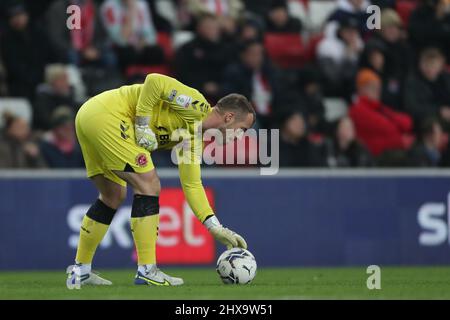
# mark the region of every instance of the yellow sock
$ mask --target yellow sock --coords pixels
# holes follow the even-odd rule
[[[148,216],[142,217],[131,217],[131,230],[133,235],[134,241],[136,247],[138,259],[138,265],[152,264],[156,264],[156,243],[158,234],[159,214],[153,214]]]
[[[80,230],[80,234],[76,258],[77,263],[89,264],[91,263],[96,250],[98,246],[102,240],[108,229],[109,225],[94,221],[85,214],[82,223]]]

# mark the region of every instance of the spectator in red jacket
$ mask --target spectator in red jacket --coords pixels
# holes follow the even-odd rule
[[[358,138],[365,144],[372,154],[376,156],[381,154],[385,151],[395,149],[406,149],[410,147],[413,141],[412,132],[412,120],[410,116],[404,113],[394,111],[389,107],[382,104],[381,99],[381,89],[382,83],[380,77],[374,72],[368,69],[363,69],[358,73],[356,83],[358,96],[355,102],[351,107],[350,112],[350,116],[355,124]]]

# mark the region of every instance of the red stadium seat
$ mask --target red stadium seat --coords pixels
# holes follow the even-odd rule
[[[125,75],[128,79],[138,76],[146,77],[145,76],[150,73],[158,73],[166,75],[171,75],[171,70],[168,64],[162,64],[160,65],[132,65],[128,67],[125,71]],[[173,50],[171,35],[165,32],[159,32],[157,35],[157,42],[163,50],[165,55],[166,61],[170,62],[174,55],[174,48]]]
[[[157,42],[162,48],[165,54],[167,61],[171,61],[174,55],[174,51],[172,43],[172,39],[170,34],[165,32],[158,32],[157,37]]]
[[[271,33],[267,33],[264,38],[264,44],[268,54],[275,64],[282,68],[300,67],[304,64],[305,60],[305,49],[303,45],[301,36],[297,33],[287,34]]]
[[[311,61],[315,60],[316,56],[316,52],[318,43],[324,38],[323,34],[315,34],[317,35],[312,35],[309,39],[306,45],[304,56],[306,61]]]
[[[158,73],[166,75],[171,75],[170,68],[166,65],[155,65],[151,66],[143,65],[132,65],[127,68],[125,72],[125,76],[128,78],[131,78],[138,75],[144,76],[150,73]]]
[[[416,0],[398,0],[396,3],[396,10],[398,13],[403,22],[403,23],[406,28],[408,26],[409,18],[412,12],[417,6],[419,2]]]

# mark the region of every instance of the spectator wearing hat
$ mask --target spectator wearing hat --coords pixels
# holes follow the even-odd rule
[[[403,98],[401,94],[401,77],[397,78],[390,75],[387,63],[387,48],[382,42],[372,41],[366,44],[365,48],[360,58],[360,69],[366,68],[370,69],[379,75],[382,80],[382,101],[383,103],[392,107],[397,110],[401,110]]]
[[[450,74],[445,71],[445,58],[442,52],[436,48],[427,48],[421,52],[417,70],[412,71],[408,77],[405,83],[404,100],[405,110],[412,115],[417,123],[420,123],[423,119],[431,117],[436,117],[440,119],[445,130],[450,133]]]
[[[289,16],[286,0],[274,0],[266,16],[266,31],[274,33],[300,33],[302,30],[302,24],[300,20],[296,18]]]
[[[353,105],[351,106],[349,114],[355,125],[358,137],[375,157],[386,151],[394,149],[405,149],[409,148],[413,140],[412,133],[413,123],[411,117],[404,113],[395,111],[381,102],[382,81],[376,73],[368,69],[362,69],[358,74],[356,79],[357,93],[358,95]]]
[[[333,30],[329,29],[324,38],[319,43],[317,49],[317,58],[319,67],[324,76],[325,83],[326,95],[333,96],[341,96],[348,99],[353,91],[353,83],[355,75],[357,71],[359,61],[359,57],[364,47],[364,43],[358,31],[358,21],[353,18],[349,18],[340,22]]]
[[[4,33],[1,38],[1,44],[0,49],[7,75],[7,82],[10,96],[25,97],[31,100],[34,96],[36,86],[42,81],[44,68],[46,64],[54,60],[54,53],[44,32],[36,25],[32,26],[29,22],[29,16],[25,7],[19,1],[19,4],[8,7],[7,12],[8,25]]]
[[[373,35],[366,44],[367,51],[365,58],[374,59],[383,60],[382,68],[375,68],[370,63],[365,65],[362,62],[362,66],[368,67],[374,70],[381,76],[383,83],[383,94],[382,99],[383,103],[391,106],[398,110],[402,110],[402,97],[403,83],[409,69],[412,65],[412,49],[406,41],[405,32],[402,30],[403,24],[401,19],[395,10],[388,8],[381,11],[381,29],[375,31]],[[377,59],[375,55],[379,56]]]
[[[437,47],[441,49],[445,56],[447,61],[450,61],[450,3],[446,0],[424,0],[411,15],[409,21],[409,32],[410,40],[416,51],[417,52],[427,47]]]
[[[77,142],[74,126],[74,114],[71,108],[66,106],[62,106],[55,109],[51,116],[51,128],[43,137],[40,143],[40,150],[50,168],[78,168],[84,166],[81,150]]]
[[[45,82],[39,85],[37,89],[36,98],[33,105],[33,128],[39,130],[46,130],[50,129],[50,121],[51,115],[55,109],[61,105],[67,105],[75,111],[78,107],[74,97],[74,91],[69,82],[67,70],[66,66],[61,64],[52,64],[46,66],[45,73]]]
[[[33,136],[29,124],[22,118],[7,112],[3,114],[4,124],[0,137],[0,168],[42,168],[46,166],[45,161]]]

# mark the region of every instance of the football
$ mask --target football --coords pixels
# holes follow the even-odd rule
[[[216,270],[224,284],[247,284],[251,282],[254,278],[256,274],[257,266],[255,258],[251,252],[245,249],[239,248],[235,248],[224,251],[220,256],[217,261]]]

